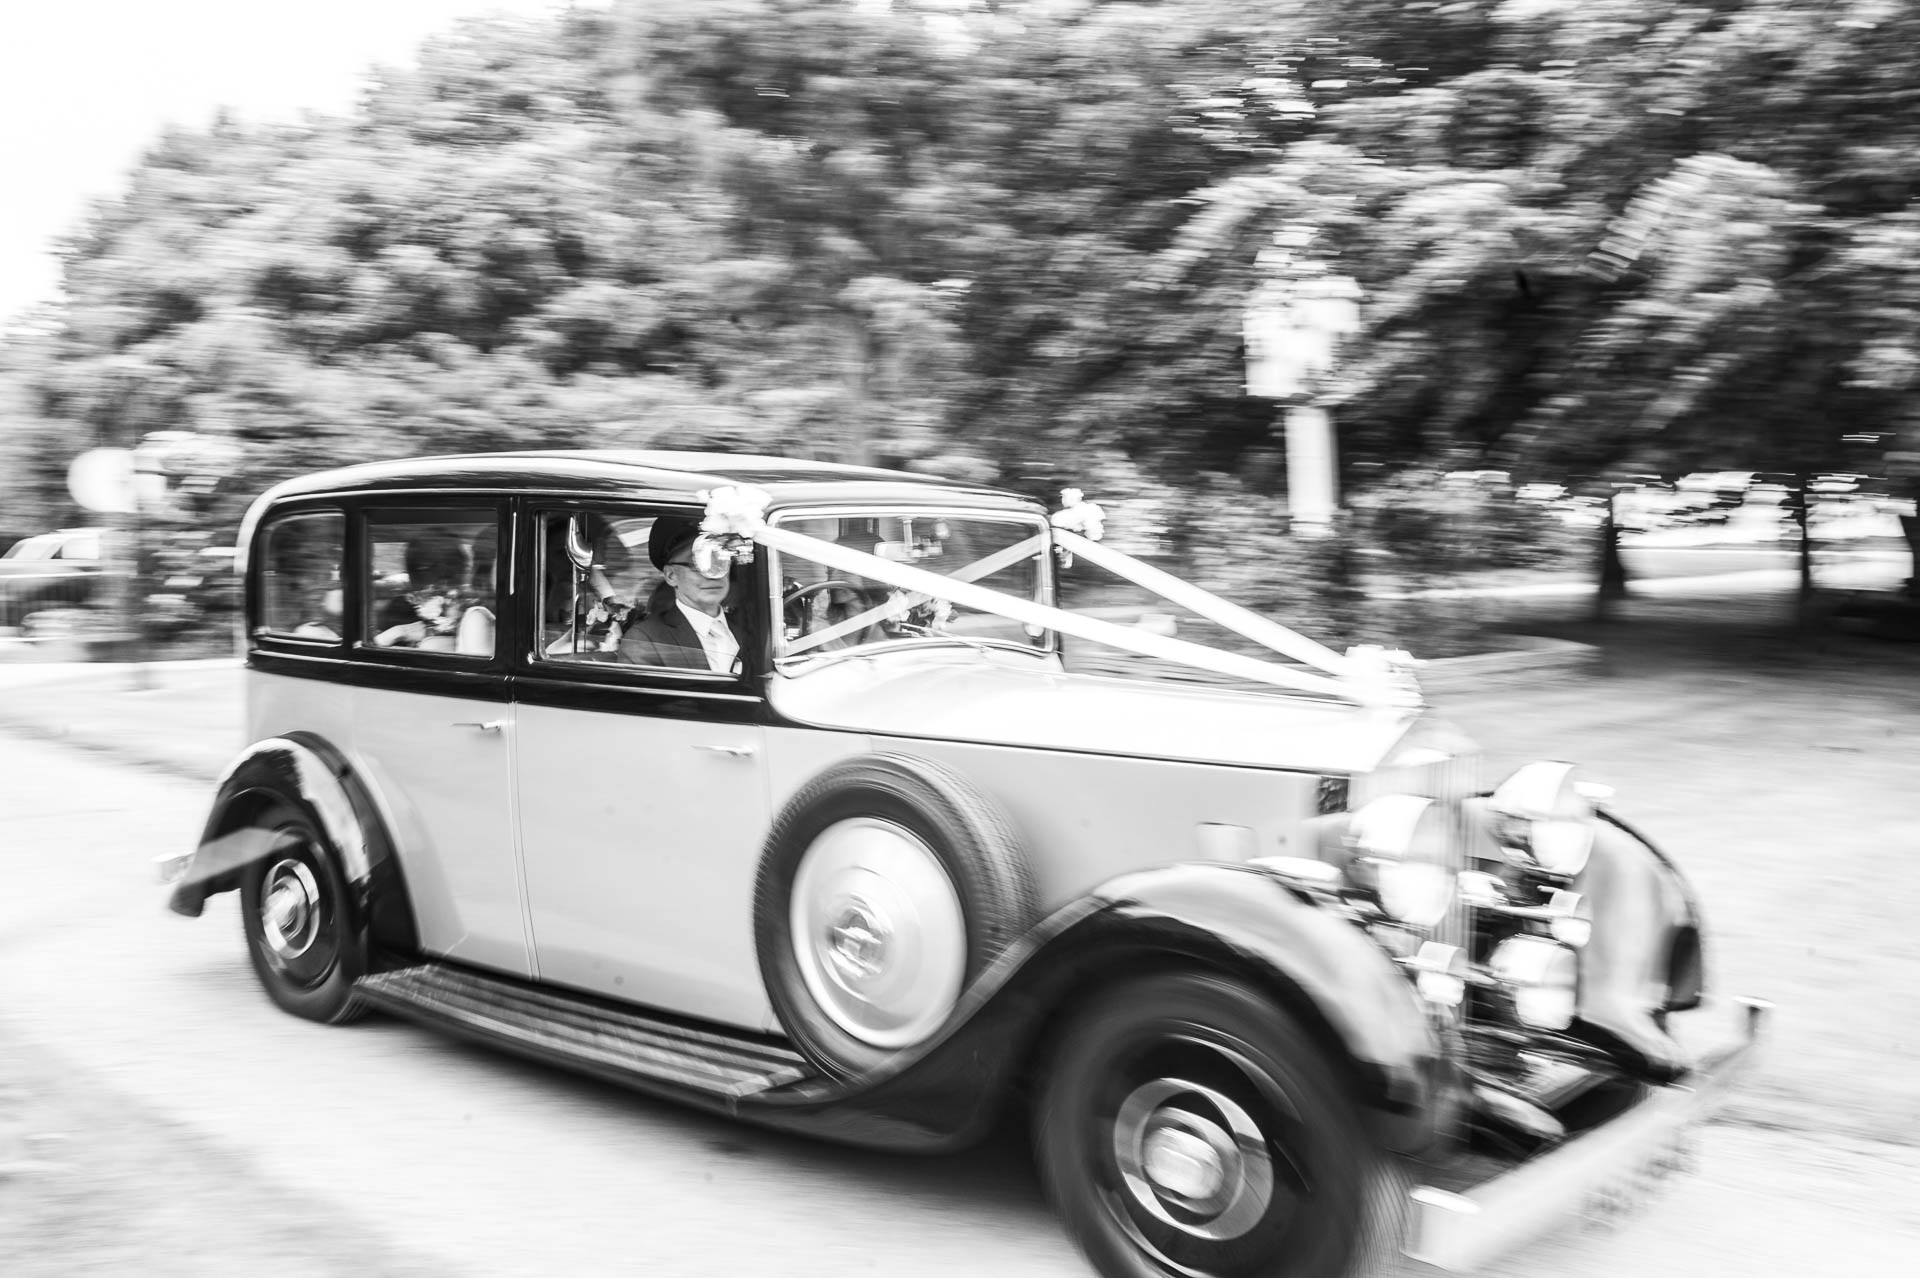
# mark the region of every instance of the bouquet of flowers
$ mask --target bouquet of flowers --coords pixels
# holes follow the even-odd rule
[[[455,634],[468,607],[477,602],[478,596],[458,588],[443,590],[424,590],[411,592],[405,596],[418,621],[424,625],[428,636],[450,636]]]
[[[577,627],[582,647],[602,651],[613,651],[628,625],[639,619],[641,611],[638,602],[624,602],[617,596],[601,598],[583,594],[578,600]]]

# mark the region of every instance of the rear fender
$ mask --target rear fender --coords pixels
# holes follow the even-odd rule
[[[384,947],[403,951],[417,948],[416,931],[393,843],[368,791],[340,751],[322,739],[302,732],[256,742],[228,766],[218,785],[216,797],[187,870],[170,897],[170,908],[183,915],[199,916],[208,896],[238,887],[242,870],[265,851],[261,840],[254,833],[256,820],[273,802],[299,802],[322,829],[340,859],[340,870],[349,887],[347,904],[354,927],[371,930],[374,939]]]

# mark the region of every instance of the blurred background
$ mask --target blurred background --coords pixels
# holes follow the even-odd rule
[[[222,0],[164,7],[81,6],[9,17],[9,151],[25,213],[4,247],[9,321],[0,342],[0,548],[0,648],[194,656],[231,648],[231,536],[247,501],[281,477],[354,459],[545,446],[723,448],[907,467],[1054,495],[1075,485],[1106,506],[1117,542],[1336,642],[1384,641],[1440,657],[1487,647],[1487,609],[1444,602],[1491,573],[1585,574],[1607,592],[1635,574],[1800,565],[1811,606],[1823,555],[1865,553],[1881,595],[1824,609],[1898,630],[1920,456],[1913,381],[1920,375],[1920,113],[1900,90],[1920,72],[1920,15],[1882,0],[1718,0],[1679,11],[1651,0],[1308,4],[1252,0],[612,0],[576,4],[350,3],[283,18]]]
[[[352,461],[545,446],[748,450],[905,468],[1101,504],[1109,542],[1335,645],[1373,641],[1463,663],[1425,686],[1500,762],[1577,757],[1685,860],[1709,908],[1718,986],[1779,1000],[1779,1047],[1701,1143],[1703,1167],[1616,1235],[1571,1231],[1507,1261],[1494,1277],[1897,1272],[1920,1238],[1920,996],[1914,804],[1920,773],[1920,597],[1913,586],[1920,445],[1920,7],[1893,0],[699,0],[72,1],[7,7],[0,35],[0,868],[0,1251],[10,1275],[255,1273],[264,1254],[287,1274],[763,1273],[775,1237],[781,1273],[1082,1273],[1015,1144],[931,1163],[855,1154],[740,1128],[387,1024],[329,1040],[259,998],[228,920],[194,930],[162,914],[146,859],[191,844],[240,733],[233,537],[247,503],[281,478]],[[1082,563],[1062,581],[1069,607],[1125,607]]]

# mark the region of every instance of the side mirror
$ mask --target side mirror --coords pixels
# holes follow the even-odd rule
[[[568,558],[577,569],[584,573],[593,567],[593,549],[586,536],[586,516],[576,514],[569,517],[565,545],[565,551]]]

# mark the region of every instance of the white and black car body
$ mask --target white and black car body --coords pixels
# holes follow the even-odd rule
[[[283,484],[257,501],[243,527],[248,742],[222,779],[199,847],[165,865],[176,912],[197,916],[210,893],[241,889],[261,979],[284,1007],[325,1020],[374,1007],[741,1119],[872,1147],[936,1152],[974,1140],[1014,1105],[1030,1110],[1044,1179],[1090,1259],[1106,1273],[1335,1273],[1378,1258],[1391,1245],[1451,1270],[1475,1267],[1655,1164],[1748,1056],[1762,1013],[1707,997],[1699,910],[1676,866],[1554,763],[1485,787],[1472,748],[1391,679],[1287,676],[1262,689],[1070,672],[1054,621],[1051,568],[1076,538],[1027,497],[920,476],[756,457],[658,453],[533,453],[401,461],[328,472]],[[729,527],[748,624],[739,675],[550,660],[539,632],[541,530],[580,507],[708,520],[718,491],[752,490],[761,505]],[[1004,606],[1028,642],[995,643],[933,626],[852,652],[793,652],[779,564],[804,541],[780,532],[836,518],[998,520],[1037,540],[1035,592]],[[486,656],[376,647],[364,586],[371,519],[446,508],[495,521],[497,641]],[[337,520],[345,538],[338,638],[263,627],[262,532],[298,515]],[[836,561],[904,591],[928,585],[903,560],[841,550]]]

